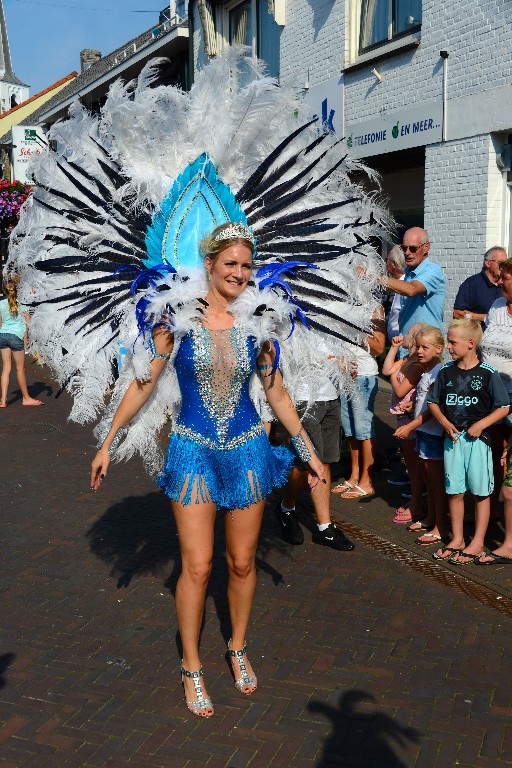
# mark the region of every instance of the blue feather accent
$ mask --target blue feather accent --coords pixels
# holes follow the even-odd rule
[[[163,262],[177,269],[202,266],[203,261],[199,249],[200,240],[221,224],[228,222],[237,222],[247,225],[247,218],[228,185],[221,181],[213,164],[204,152],[177,177],[169,193],[162,203],[146,233],[147,258],[144,263],[149,267]]]
[[[306,314],[294,295],[291,287],[281,276],[296,269],[301,269],[308,268],[319,269],[317,264],[305,262],[288,262],[283,263],[276,262],[262,266],[258,270],[256,274],[256,280],[260,289],[267,287],[274,289],[277,287],[281,288],[289,298],[290,303],[293,305],[293,312],[290,313],[291,329],[287,338],[289,338],[293,332],[295,327],[295,316],[299,319],[305,327],[310,328]],[[278,366],[280,352],[278,342],[273,342],[277,346],[276,353],[276,357],[272,371],[273,374]]]

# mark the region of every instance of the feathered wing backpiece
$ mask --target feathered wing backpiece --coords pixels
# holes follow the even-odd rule
[[[231,49],[203,69],[189,94],[170,86],[154,86],[159,61],[151,62],[134,83],[114,82],[100,116],[92,116],[76,102],[67,120],[54,126],[50,135],[59,151],[48,150],[33,167],[36,187],[13,234],[8,269],[21,273],[22,300],[35,306],[30,331],[31,345],[75,397],[71,418],[85,423],[104,410],[105,397],[116,379],[114,361],[122,362],[122,371],[98,431],[101,435],[131,378],[147,379],[151,357],[146,337],[163,316],[178,345],[201,309],[207,286],[198,246],[199,239],[219,224],[232,220],[250,226],[256,237],[254,282],[233,304],[235,319],[249,326],[259,342],[273,339],[291,396],[307,384],[312,400],[319,370],[325,370],[327,354],[350,361],[352,345],[364,342],[376,307],[374,289],[383,265],[370,243],[386,222],[386,215],[350,177],[363,166],[350,158],[343,141],[324,131],[304,110],[296,94],[279,87],[274,80],[265,76],[260,62],[244,58],[243,49]],[[139,451],[154,472],[159,467],[158,430],[180,397],[172,365],[167,367],[152,396],[133,423],[117,454],[122,458]],[[340,366],[333,362],[331,374],[343,380]]]

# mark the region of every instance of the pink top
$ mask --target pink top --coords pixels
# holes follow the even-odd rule
[[[390,407],[390,413],[396,415],[404,415],[403,406],[411,403],[415,404],[416,392],[416,386],[414,386],[408,393],[401,398],[394,394],[392,395]],[[405,379],[405,375],[402,370],[399,370],[396,375],[399,383],[402,383]],[[405,413],[410,413],[412,419],[414,416],[414,407],[409,411],[405,411]],[[416,361],[412,365],[419,365],[425,372],[425,366]]]
[[[396,415],[403,415],[404,411],[403,406],[415,401],[416,391],[416,387],[413,387],[406,395],[400,398],[393,393],[390,406],[390,413]],[[397,374],[397,379],[400,384],[405,380],[405,376],[400,370]]]

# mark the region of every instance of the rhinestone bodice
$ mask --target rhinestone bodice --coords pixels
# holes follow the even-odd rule
[[[253,338],[241,327],[232,327],[228,329],[213,331],[198,323],[196,327],[182,338],[175,362],[182,398],[181,409],[172,432],[190,437],[208,447],[232,448],[262,430],[262,425],[249,396],[249,379],[255,367],[257,352]]]

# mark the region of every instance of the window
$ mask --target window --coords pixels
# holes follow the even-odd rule
[[[421,0],[362,0],[360,29],[359,48],[361,52],[369,48],[386,42],[401,35],[417,30],[421,27]]]
[[[255,55],[264,60],[267,66],[267,70],[271,76],[278,77],[279,73],[280,28],[268,9],[268,0],[230,0],[224,4],[224,13],[222,26],[224,40],[231,45],[244,45],[248,47],[250,55]]]
[[[252,48],[253,42],[252,17],[251,0],[244,0],[229,11],[229,43],[232,45],[246,45]]]

